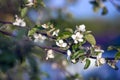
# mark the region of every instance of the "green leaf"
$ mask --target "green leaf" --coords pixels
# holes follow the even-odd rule
[[[79,45],[77,44],[73,45],[72,46],[72,50],[74,53],[77,49],[78,51]]]
[[[120,59],[120,52],[117,52],[115,56],[115,59],[118,59],[116,60]]]
[[[28,8],[26,6],[25,8],[21,9],[21,17],[27,16],[26,15],[26,14],[28,10]]]
[[[70,37],[71,35],[71,33],[69,32],[64,32],[60,34],[58,38],[61,39],[65,39]]]
[[[93,35],[91,34],[87,34],[86,36],[85,34],[85,39],[92,45],[96,45],[96,41]]]
[[[33,35],[37,30],[37,28],[31,28],[33,29],[29,30],[28,35],[29,36]]]
[[[65,30],[70,32],[73,33],[73,29],[69,28],[66,28]]]
[[[110,46],[106,49],[109,51],[114,49],[114,47],[112,46]]]
[[[82,50],[80,50],[76,52],[71,56],[71,59],[76,59],[80,57],[80,56],[84,54],[84,51]]]
[[[98,12],[100,9],[100,7],[98,6],[93,6],[93,10],[94,12]]]
[[[86,69],[90,66],[90,62],[91,63],[89,59],[86,59],[86,63],[84,67],[84,69]]]
[[[107,8],[105,7],[104,6],[101,14],[104,15],[106,15],[108,12]]]
[[[118,48],[117,49],[120,53],[120,48]]]

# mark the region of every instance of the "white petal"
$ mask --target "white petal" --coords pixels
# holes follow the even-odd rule
[[[42,40],[48,39],[44,36],[42,36]]]
[[[80,33],[79,38],[83,38],[83,35],[81,34]]]
[[[100,66],[99,60],[97,58],[96,62],[97,66]]]
[[[47,51],[47,55],[46,60],[48,60],[48,58],[54,58],[55,57],[53,53],[53,49],[52,51],[51,49]]]
[[[101,64],[105,64],[106,62],[107,61],[103,58],[100,58],[99,61]]]
[[[39,39],[34,39],[34,42],[37,43],[39,42]]]
[[[35,33],[33,36],[35,38],[39,38],[39,35]]]
[[[76,35],[74,35],[70,36],[74,39],[76,39]]]
[[[26,26],[26,24],[23,19],[18,18],[17,14],[16,16],[15,14],[16,19],[14,23],[13,21],[13,25],[25,27],[23,26]]]
[[[25,22],[21,22],[21,25],[19,26],[25,27],[26,25],[26,23]]]
[[[47,53],[52,54],[53,52],[53,50],[51,49],[47,51]]]
[[[71,56],[71,51],[69,50],[67,50],[67,56]]]
[[[60,30],[58,29],[56,31],[58,34]]]
[[[57,35],[56,34],[55,30],[52,35],[53,36]]]
[[[74,40],[74,43],[77,44],[79,42],[76,40]]]
[[[58,29],[54,31],[52,35],[53,36],[58,36],[59,30],[60,29]]]
[[[28,2],[33,2],[33,0],[28,0]]]
[[[77,36],[81,35],[80,32],[77,32],[76,35]]]
[[[72,60],[71,61],[71,62],[76,63],[76,60],[74,59]]]
[[[15,22],[14,21],[13,25],[19,25],[19,23]]]
[[[35,4],[31,2],[27,4],[25,5],[29,7],[30,7],[34,5]]]
[[[79,42],[83,42],[83,39],[78,39]]]
[[[57,46],[61,46],[60,45],[57,41],[56,44]]]
[[[44,27],[42,28],[48,29],[46,28],[50,27],[45,24],[44,24],[40,26]]]
[[[67,43],[63,43],[62,46],[62,47],[66,47],[67,45]]]
[[[85,32],[86,30],[85,29],[85,25],[80,25],[79,27],[80,31]]]
[[[85,29],[85,25],[83,24],[79,26],[81,29]]]
[[[63,40],[59,40],[60,45],[62,42],[63,44]]]

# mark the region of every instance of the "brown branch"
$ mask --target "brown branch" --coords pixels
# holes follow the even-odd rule
[[[34,43],[34,46],[37,46],[41,48],[42,49],[51,49],[55,51],[63,54],[66,55],[66,51],[58,48],[57,47],[45,46],[41,46]]]
[[[0,23],[5,24],[14,24],[11,22],[1,21],[0,19]]]
[[[15,37],[17,37],[11,33],[4,31],[0,30],[0,34],[1,33],[8,36]]]
[[[33,41],[31,42],[35,45],[33,46],[37,46],[41,48],[42,49],[51,49],[57,52],[61,53],[65,55],[67,54],[66,51],[56,47],[46,46],[41,46],[37,44],[36,45]],[[11,33],[0,30],[0,34],[1,33],[8,36],[13,37],[17,37]],[[49,38],[54,39],[55,39],[55,38],[47,34],[42,32],[37,32]],[[86,54],[84,54],[80,56],[84,56],[95,59],[97,58],[92,56],[88,53]],[[6,22],[0,21],[0,23],[7,24],[13,24],[10,22]],[[105,58],[108,60],[115,60],[115,58]],[[29,30],[28,29],[30,28],[23,27],[19,27],[22,28]],[[30,41],[28,37],[26,41]]]
[[[52,36],[47,34],[48,33],[37,31],[37,33],[41,33],[40,34],[52,39],[56,39],[56,38]]]

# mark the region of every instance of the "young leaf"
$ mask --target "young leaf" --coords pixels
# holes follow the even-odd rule
[[[98,6],[93,6],[93,10],[94,12],[98,12],[100,9],[100,7]]]
[[[106,15],[108,12],[107,8],[105,7],[103,7],[102,14],[102,15]]]
[[[85,34],[85,39],[92,45],[96,45],[96,41],[93,35],[91,34],[87,34],[86,36]]]
[[[84,67],[84,69],[87,69],[90,65],[90,60],[88,59],[86,59],[86,63]]]
[[[109,51],[114,49],[114,47],[112,46],[110,46],[106,49]]]
[[[73,45],[72,46],[73,53],[74,51],[75,53],[77,49],[78,51],[79,45],[77,44]]]
[[[29,30],[28,35],[29,36],[33,35],[37,30],[37,28],[32,28],[34,29]]]
[[[79,58],[83,53],[84,55],[84,51],[82,50],[80,50],[76,52],[71,56],[71,59],[75,59]]]
[[[21,17],[24,17],[26,14],[28,10],[28,8],[26,7],[22,9],[21,10]]]
[[[60,40],[61,39],[65,39],[70,37],[71,35],[71,33],[69,32],[63,32],[63,33],[59,35]]]
[[[70,32],[73,33],[73,29],[69,28],[66,28],[65,30]]]
[[[117,52],[115,56],[115,59],[118,59],[116,60],[120,59],[120,52]]]

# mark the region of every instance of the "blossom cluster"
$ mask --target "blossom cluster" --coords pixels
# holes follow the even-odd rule
[[[25,27],[26,26],[26,22],[24,21],[25,20],[20,18],[16,15],[15,14],[15,18],[16,18],[14,23],[13,21],[13,25],[18,26]]]
[[[89,61],[85,63],[91,62],[89,60],[90,56],[95,56],[96,58],[96,62],[97,66],[99,66],[106,63],[106,61],[103,57],[102,59],[102,55],[104,52],[100,47],[96,46],[94,37],[92,36],[91,31],[87,31],[85,25],[81,24],[83,25],[76,26],[76,28],[73,32],[72,30],[64,33],[67,33],[65,34],[61,34],[59,29],[57,29],[51,24],[43,24],[39,26],[41,30],[41,32],[38,31],[37,34],[35,31],[33,35],[34,42],[38,44],[43,43],[47,38],[47,40],[52,39],[55,43],[55,48],[60,49],[66,52],[67,58],[67,60],[71,61],[72,63],[76,63],[80,60],[82,62]],[[54,49],[50,48],[48,49],[47,50],[46,60],[48,60],[50,58],[55,58]],[[86,43],[85,42],[87,42],[91,44],[92,45],[87,48],[87,49],[82,45]],[[43,34],[41,33],[42,31],[46,33]],[[80,57],[82,56],[83,58]]]
[[[96,58],[96,62],[97,66],[99,66],[106,63],[106,62],[105,58],[102,58],[102,54],[104,53],[104,49],[103,51],[100,47],[96,46],[98,47],[94,47],[94,52],[98,54]]]

